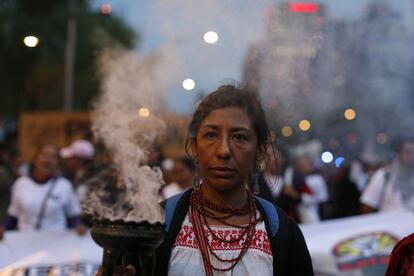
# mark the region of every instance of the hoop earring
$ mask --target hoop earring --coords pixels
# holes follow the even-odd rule
[[[200,190],[201,183],[200,181],[199,170],[198,161],[195,161],[196,169],[195,175],[194,177],[193,186],[194,190]]]

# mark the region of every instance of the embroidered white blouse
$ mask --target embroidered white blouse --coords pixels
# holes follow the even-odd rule
[[[219,271],[213,270],[213,274],[218,276],[243,275],[252,275],[269,276],[273,275],[273,259],[271,249],[264,222],[262,221],[256,225],[254,235],[251,243],[246,253],[233,269],[228,271]],[[175,276],[187,276],[204,275],[204,268],[200,251],[198,249],[193,226],[190,222],[187,214],[185,218],[181,229],[176,239],[172,252],[169,264],[169,271],[168,275]],[[208,243],[219,257],[225,259],[231,259],[237,257],[239,254],[246,236],[240,241],[232,243],[224,243],[212,238],[210,232],[208,235]],[[242,230],[228,226],[211,226],[212,231],[222,238],[226,238],[231,239],[239,236]],[[230,263],[224,263],[218,260],[210,253],[210,259],[214,267],[225,268],[230,266]]]

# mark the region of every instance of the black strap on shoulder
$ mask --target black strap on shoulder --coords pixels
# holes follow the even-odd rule
[[[276,207],[279,218],[279,226],[278,231],[275,236],[269,239],[271,247],[273,258],[274,275],[313,275],[313,272],[311,260],[302,232],[296,223],[290,218],[286,214],[283,210],[278,207]]]
[[[57,178],[53,178],[52,181],[51,185],[47,193],[43,199],[42,203],[41,208],[37,217],[36,223],[35,225],[35,229],[38,230],[40,229],[43,218],[45,213],[47,202],[47,201],[56,185],[57,181]]]

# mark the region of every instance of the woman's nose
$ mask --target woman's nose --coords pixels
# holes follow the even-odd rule
[[[217,148],[217,157],[221,159],[226,159],[230,158],[230,148],[229,143],[227,137],[220,137],[219,142]]]

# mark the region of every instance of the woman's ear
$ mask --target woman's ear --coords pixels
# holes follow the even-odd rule
[[[197,142],[195,138],[194,138],[192,139],[191,139],[190,143],[192,155],[195,160],[198,161],[197,148]]]

